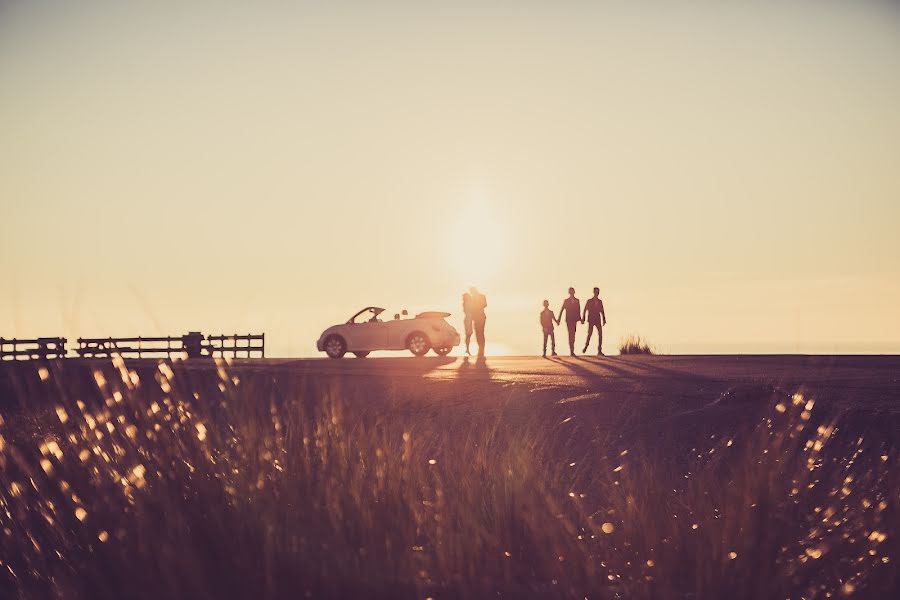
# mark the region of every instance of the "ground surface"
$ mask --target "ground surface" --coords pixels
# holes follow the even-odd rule
[[[319,359],[267,359],[235,360],[227,367],[231,373],[255,378],[321,380],[338,381],[347,386],[386,386],[437,401],[449,394],[472,404],[476,408],[502,388],[511,396],[534,398],[539,405],[568,404],[575,411],[608,404],[647,404],[665,413],[702,408],[717,400],[726,391],[751,386],[770,386],[790,394],[798,391],[829,407],[871,413],[900,415],[900,356],[725,355],[721,356],[692,356],[536,357],[440,358],[436,357],[346,358],[341,360]],[[0,397],[5,405],[24,391],[9,387],[13,380],[20,382],[37,371],[36,362],[0,362]],[[106,359],[70,359],[56,363],[67,369],[79,370],[110,365]],[[214,369],[212,360],[178,362],[177,369],[192,372]],[[127,360],[130,368],[154,370],[157,360]],[[438,382],[454,383],[444,387]]]
[[[710,436],[727,436],[757,422],[778,401],[767,390],[786,395],[797,393],[815,401],[814,421],[824,422],[839,416],[849,430],[894,444],[900,437],[900,356],[802,356],[798,355],[640,356],[516,357],[461,358],[415,357],[322,359],[234,361],[230,371],[250,377],[323,382],[353,398],[366,398],[364,407],[357,401],[358,410],[377,416],[398,414],[436,424],[455,418],[520,422],[545,421],[548,429],[568,419],[576,419],[584,436],[573,435],[569,442],[580,448],[599,435],[617,439],[625,447],[638,443],[669,447],[676,456]],[[192,367],[188,361],[186,370],[209,368],[199,361]]]
[[[614,395],[621,400],[632,396],[681,396],[685,401],[685,409],[715,400],[724,391],[736,385],[752,383],[771,384],[791,393],[801,389],[817,399],[857,408],[897,409],[900,398],[900,356],[735,356],[669,356],[561,357],[549,359],[534,357],[492,357],[480,362],[475,359],[408,358],[272,360],[246,364],[246,368],[287,369],[308,374],[395,379],[413,377],[442,380],[481,380],[542,387],[557,390],[561,399],[598,400]]]
[[[307,377],[372,387],[389,386],[393,397],[411,398],[407,411],[420,411],[424,417],[449,410],[480,418],[503,411],[503,418],[545,419],[549,424],[576,417],[589,429],[620,438],[623,444],[652,440],[690,447],[702,437],[725,435],[755,421],[775,403],[765,390],[771,388],[787,395],[799,392],[816,403],[817,419],[829,419],[838,414],[851,429],[894,443],[900,438],[900,356],[817,356],[781,355],[639,356],[517,357],[460,358],[414,357],[277,360],[233,364],[243,371]],[[374,394],[372,411],[385,409]],[[727,406],[717,405],[724,396],[730,400]]]

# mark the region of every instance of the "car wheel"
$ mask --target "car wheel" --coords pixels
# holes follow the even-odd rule
[[[445,347],[441,348],[435,348],[433,349],[435,353],[439,356],[446,356],[453,349],[450,347]]]
[[[367,357],[370,353],[370,351],[357,351],[352,353],[359,358],[363,358]]]
[[[336,359],[342,358],[346,352],[346,343],[342,337],[337,335],[331,335],[324,341],[324,349],[329,358]]]
[[[407,348],[416,356],[424,356],[430,348],[430,342],[426,335],[420,332],[413,332],[407,339]]]

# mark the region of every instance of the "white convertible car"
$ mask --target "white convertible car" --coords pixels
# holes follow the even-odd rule
[[[332,359],[342,358],[348,351],[361,358],[376,350],[409,350],[416,356],[424,356],[430,349],[440,356],[448,354],[460,341],[460,336],[456,329],[444,320],[451,314],[444,312],[423,312],[412,318],[403,318],[408,314],[405,310],[400,314],[396,314],[392,320],[382,321],[379,317],[385,309],[377,307],[366,307],[358,312],[345,323],[330,327],[323,332],[317,342],[317,350],[325,352]]]

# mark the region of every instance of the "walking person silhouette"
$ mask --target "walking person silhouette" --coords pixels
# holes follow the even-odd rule
[[[568,291],[570,296],[564,300],[558,316],[557,321],[561,320],[564,311],[566,314],[566,321],[570,351],[571,356],[575,357],[575,337],[577,325],[579,321],[583,323],[581,319],[581,311],[580,300],[575,297],[575,289],[571,286]]]
[[[470,343],[473,331],[472,304],[472,297],[470,293],[467,292],[462,294],[462,303],[464,315],[463,321],[465,334],[465,342],[466,354],[470,356]]]
[[[584,312],[582,316],[582,324],[586,316],[588,325],[588,331],[583,353],[587,352],[593,330],[596,326],[598,337],[598,356],[603,356],[602,347],[602,327],[606,325],[606,317],[602,301],[599,297],[599,287],[593,287],[593,297],[587,300],[585,304]]]
[[[487,305],[486,296],[479,292],[474,286],[469,289],[470,299],[470,312],[475,335],[479,346],[478,357],[482,359],[485,355],[485,326],[486,318],[485,309]]]

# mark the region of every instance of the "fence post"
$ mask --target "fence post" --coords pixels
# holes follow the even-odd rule
[[[198,358],[202,357],[202,346],[203,334],[200,332],[188,332],[182,339],[185,350],[189,358]]]

